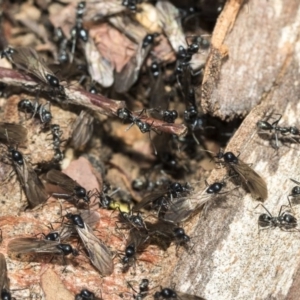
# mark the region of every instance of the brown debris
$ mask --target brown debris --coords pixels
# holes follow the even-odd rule
[[[136,45],[130,41],[127,37],[122,34],[117,30],[108,24],[102,24],[99,26],[95,27],[90,30],[90,35],[93,39],[99,51],[104,57],[110,61],[115,68],[117,72],[120,72],[133,55],[135,55]]]
[[[64,286],[61,280],[54,271],[49,268],[42,274],[41,279],[41,285],[46,298],[46,299],[53,300],[73,300],[75,296],[71,294]],[[55,289],[53,289],[53,286],[55,286]]]

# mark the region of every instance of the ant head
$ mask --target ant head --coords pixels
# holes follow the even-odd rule
[[[72,247],[72,255],[75,256],[79,256],[79,251],[77,249],[73,249]]]
[[[11,159],[16,163],[19,165],[23,165],[24,164],[23,155],[18,151],[11,147],[8,147],[8,150],[11,154]]]
[[[87,202],[89,202],[89,198],[88,200],[86,189],[80,186],[77,186],[74,188],[76,196],[77,197],[80,199],[83,199]]]
[[[225,183],[216,182],[212,184],[207,188],[206,193],[211,194],[215,194],[220,192],[223,187],[224,187]]]
[[[48,74],[47,73],[46,78],[48,82],[51,87],[59,88],[60,87],[58,78],[50,74]]]
[[[220,159],[222,159],[224,156],[224,152],[222,148],[220,148],[220,149],[216,156],[215,157],[215,158]]]
[[[5,300],[9,300],[14,299],[16,298],[12,298],[11,293],[5,289],[3,289],[1,293],[1,299]]]
[[[223,157],[222,157],[226,163],[233,163],[237,164],[238,162],[238,158],[231,152],[227,152],[222,154]]]
[[[72,219],[73,214],[72,213],[68,213],[64,216],[68,219]]]

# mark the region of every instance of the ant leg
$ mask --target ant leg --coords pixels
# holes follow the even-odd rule
[[[276,148],[278,151],[279,147],[279,142],[278,137],[278,133],[276,130],[275,135],[276,144],[275,142]]]
[[[266,210],[270,217],[273,217],[269,210],[261,203],[260,203],[253,209],[255,209],[260,206],[261,206]]]
[[[277,126],[282,117],[282,114],[277,114],[275,115],[279,115],[279,119],[275,121],[272,123],[272,126],[273,128],[276,123],[276,127]]]

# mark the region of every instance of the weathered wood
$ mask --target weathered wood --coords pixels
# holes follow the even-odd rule
[[[209,99],[202,99],[205,110],[223,118],[231,115],[245,114],[252,110],[230,142],[226,150],[236,153],[241,152],[240,158],[247,163],[252,163],[252,167],[266,180],[270,197],[263,203],[273,215],[277,215],[281,206],[288,204],[287,197],[294,185],[288,178],[300,179],[299,164],[299,155],[300,145],[288,143],[277,152],[265,141],[258,136],[255,123],[263,117],[265,112],[272,110],[283,115],[280,125],[300,127],[298,118],[300,114],[299,97],[300,93],[299,76],[299,52],[300,6],[298,1],[270,1],[253,0],[243,7],[232,30],[227,36],[224,42],[229,48],[229,59],[221,65],[220,78]],[[194,218],[191,225],[194,246],[191,252],[183,254],[173,272],[171,281],[176,284],[176,289],[199,295],[208,299],[299,299],[300,232],[285,232],[277,228],[258,232],[257,220],[260,213],[265,213],[263,207],[256,207],[258,203],[241,190],[239,197],[235,192],[223,196],[210,207],[206,218],[200,217]],[[207,181],[213,182],[215,178],[222,178],[220,169],[215,169]],[[293,206],[295,217],[300,218],[300,205]]]
[[[299,1],[248,1],[238,10],[241,1],[235,0],[230,0],[221,15],[215,28],[212,40],[212,48],[206,68],[202,90],[201,104],[204,110],[223,119],[232,118],[237,115],[246,115],[254,107],[261,102],[262,96],[273,88],[279,75],[286,65],[288,60],[297,55],[296,48],[298,37],[299,15]],[[229,54],[225,57],[225,48]]]

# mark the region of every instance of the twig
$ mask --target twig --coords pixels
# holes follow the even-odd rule
[[[117,110],[125,106],[124,101],[114,100],[105,97],[105,96],[98,94],[92,94],[84,90],[70,87],[66,84],[62,84],[64,87],[65,97],[61,102],[70,103],[76,105],[81,105],[99,113],[111,116],[117,116]],[[27,90],[33,91],[40,88],[40,82],[35,78],[29,75],[20,73],[16,70],[9,69],[0,67],[0,81],[11,86],[20,87]],[[161,120],[150,118],[141,117],[133,112],[133,116],[140,119],[150,125],[155,130],[175,135],[182,136],[187,133],[187,127],[183,124],[172,124],[166,123]]]

